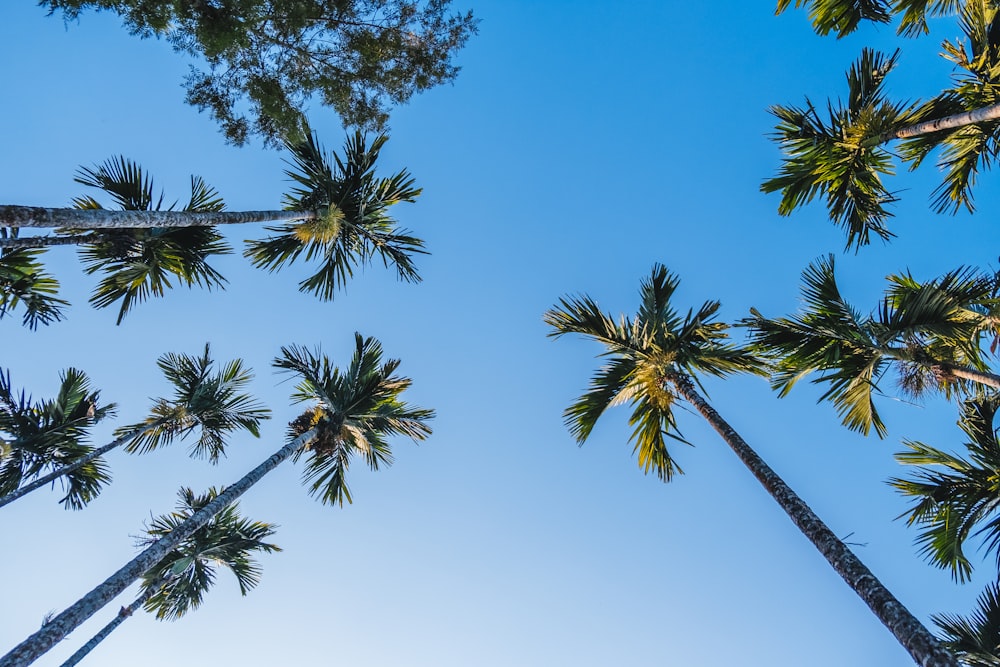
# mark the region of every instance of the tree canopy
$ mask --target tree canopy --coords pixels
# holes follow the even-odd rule
[[[475,32],[477,22],[470,13],[450,13],[450,0],[169,0],[40,0],[40,5],[73,21],[88,9],[116,12],[130,32],[143,38],[163,37],[178,51],[198,59],[186,79],[186,102],[209,112],[219,122],[228,141],[241,146],[252,135],[260,135],[268,144],[277,145],[281,139],[303,137],[303,115],[311,99],[333,108],[347,124],[373,130],[385,127],[390,106],[408,101],[413,94],[453,80],[460,69],[452,63],[455,54]]]

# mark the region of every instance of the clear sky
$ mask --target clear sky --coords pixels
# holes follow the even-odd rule
[[[409,401],[438,410],[434,436],[421,446],[398,440],[395,466],[374,474],[356,464],[350,480],[356,503],[341,510],[309,498],[292,463],[272,473],[240,502],[247,516],[281,525],[274,539],[285,551],[262,559],[264,581],[244,599],[226,572],[199,611],[170,624],[137,613],[93,654],[91,665],[331,665],[370,667],[758,665],[778,666],[909,665],[909,657],[780,511],[722,442],[693,414],[681,411],[680,426],[695,448],[677,447],[684,475],[668,486],[640,472],[627,444],[627,409],[609,412],[586,446],[578,449],[562,425],[561,412],[585,387],[600,349],[582,340],[548,341],[540,315],[565,293],[588,292],[610,311],[634,311],[639,280],[659,261],[680,275],[679,308],[720,298],[724,320],[737,320],[753,306],[772,316],[797,310],[800,271],[815,258],[834,251],[845,291],[863,310],[875,304],[887,274],[908,269],[926,279],[963,264],[996,268],[998,205],[992,174],[982,176],[976,216],[937,217],[926,207],[935,171],[898,178],[897,241],[843,256],[843,238],[815,206],[784,220],[776,214],[777,199],[757,190],[778,165],[767,105],[843,93],[843,72],[864,45],[905,50],[893,91],[906,98],[928,96],[942,86],[950,70],[936,57],[937,42],[958,32],[944,21],[930,38],[898,43],[891,28],[870,29],[840,41],[815,37],[801,12],[775,17],[770,2],[699,3],[484,0],[472,4],[482,28],[461,55],[457,83],[426,93],[395,113],[383,160],[386,173],[407,166],[425,191],[418,203],[397,207],[397,218],[425,241],[432,254],[419,260],[423,284],[402,284],[380,266],[370,267],[329,304],[296,292],[300,266],[272,275],[251,269],[238,253],[217,263],[231,283],[225,293],[181,290],[138,308],[117,328],[112,310],[94,311],[85,301],[93,282],[70,249],[52,251],[48,261],[74,305],[66,321],[29,333],[15,317],[0,322],[0,366],[38,398],[54,394],[59,370],[74,365],[90,374],[105,400],[119,403],[120,424],[138,421],[165,387],[154,366],[162,352],[197,353],[208,340],[219,359],[243,357],[257,372],[253,391],[275,410],[259,441],[241,437],[218,467],[186,458],[183,445],[142,457],[112,455],[115,482],[82,513],[63,511],[55,493],[37,493],[0,513],[4,584],[0,613],[0,648],[6,651],[129,559],[144,520],[173,508],[177,487],[204,488],[232,482],[277,448],[297,408],[289,405],[290,386],[269,367],[282,344],[317,345],[342,362],[357,331],[378,337],[414,382]],[[226,147],[212,120],[182,103],[181,81],[189,64],[162,42],[131,38],[111,15],[87,14],[70,26],[24,0],[0,8],[1,203],[65,206],[84,189],[72,181],[75,170],[122,153],[144,165],[171,198],[183,199],[192,173],[218,188],[231,210],[278,208],[285,187],[283,156],[258,145]],[[920,405],[882,400],[890,436],[884,441],[849,433],[809,385],[780,401],[760,378],[705,381],[713,404],[784,478],[918,616],[968,610],[995,567],[984,562],[972,583],[960,586],[916,556],[913,532],[894,519],[906,506],[883,481],[901,471],[891,458],[904,437],[944,447],[961,443],[954,408],[937,398]],[[57,665],[132,598],[132,589],[37,664]],[[327,148],[339,148],[345,135],[333,113],[316,106],[310,117]],[[254,227],[226,231],[233,243],[263,235]],[[95,443],[104,443],[114,424],[95,430]]]

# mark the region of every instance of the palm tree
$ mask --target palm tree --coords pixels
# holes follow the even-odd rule
[[[238,505],[234,503],[223,509],[204,526],[189,536],[144,575],[140,595],[129,605],[122,608],[118,615],[64,663],[61,667],[71,667],[79,662],[136,610],[143,607],[161,620],[174,620],[199,607],[206,592],[215,583],[215,566],[225,566],[237,577],[241,593],[245,595],[259,583],[261,568],[252,557],[253,552],[273,553],[282,549],[263,541],[275,533],[274,525],[249,520],[239,516]],[[154,518],[139,542],[139,546],[147,546],[172,533],[195,513],[217,497],[219,492],[213,487],[206,494],[196,495],[189,487],[179,490],[179,501],[175,512]]]
[[[251,396],[241,391],[254,377],[238,359],[229,362],[216,371],[210,352],[210,346],[206,344],[203,354],[197,357],[171,353],[160,356],[157,364],[174,389],[171,399],[161,398],[156,401],[150,415],[142,422],[117,429],[115,439],[99,448],[81,450],[78,444],[73,452],[83,451],[74,457],[64,455],[54,458],[46,452],[63,450],[45,441],[33,470],[40,470],[43,462],[54,470],[44,475],[18,475],[2,476],[6,466],[0,470],[0,507],[58,479],[95,466],[103,472],[105,468],[99,457],[123,445],[129,453],[146,453],[198,432],[198,436],[191,445],[190,452],[193,458],[208,458],[213,465],[224,455],[228,433],[242,429],[259,438],[259,422],[270,417],[270,411],[254,401]],[[0,423],[0,428],[14,436],[10,444],[14,451],[32,451],[30,443],[40,440],[30,430],[5,428]],[[77,510],[96,495],[97,489],[72,507]],[[21,483],[25,476],[36,476],[35,480],[26,484]],[[70,437],[60,433],[61,438]]]
[[[60,501],[67,509],[80,509],[99,494],[103,485],[110,481],[106,465],[93,454],[94,449],[85,443],[90,427],[115,413],[116,405],[99,405],[99,391],[92,391],[89,378],[81,371],[71,368],[60,373],[60,390],[54,399],[34,401],[22,391],[19,395],[13,390],[9,372],[0,372],[0,496],[12,494],[27,480],[44,479],[43,485],[57,478],[43,474],[47,470],[76,464],[62,476],[64,496]]]
[[[997,151],[1000,128],[1000,94],[996,88],[994,73],[1000,65],[1000,8],[988,0],[942,0],[929,6],[926,0],[910,0],[893,4],[894,11],[905,11],[901,29],[904,33],[926,30],[926,16],[960,11],[960,26],[966,40],[943,43],[944,57],[954,63],[958,71],[953,85],[922,105],[889,101],[884,92],[885,79],[896,64],[898,53],[888,57],[865,48],[857,64],[848,71],[848,103],[828,102],[825,120],[808,99],[804,107],[774,105],[770,110],[779,120],[774,137],[786,155],[777,176],[762,183],[763,192],[782,192],[779,214],[786,215],[817,196],[824,196],[831,220],[847,229],[847,247],[856,249],[870,242],[872,233],[886,241],[893,235],[885,225],[891,214],[885,207],[896,199],[885,187],[881,177],[893,174],[893,159],[896,155],[916,169],[932,152],[940,149],[939,165],[946,175],[933,196],[933,206],[938,212],[974,209],[972,192],[979,170],[988,167]],[[888,20],[890,6],[882,0],[817,2],[796,0],[796,6],[811,5],[814,21],[821,32],[853,30],[860,19]],[[779,0],[778,12],[790,6],[790,0]],[[902,141],[896,152],[889,151],[888,143]]]
[[[767,319],[754,309],[742,324],[749,327],[756,349],[774,360],[773,386],[783,396],[804,376],[814,371],[820,375],[812,381],[830,386],[820,399],[832,401],[846,427],[868,434],[872,428],[882,438],[887,432],[875,405],[874,395],[880,392],[879,383],[891,368],[897,371],[903,389],[916,394],[935,387],[950,395],[953,390],[965,390],[972,384],[1000,387],[1000,377],[988,371],[979,348],[981,336],[995,329],[993,318],[984,305],[995,301],[996,280],[978,275],[974,270],[960,269],[923,284],[914,281],[910,275],[895,276],[878,312],[864,317],[842,297],[836,282],[832,255],[811,264],[803,273],[803,312],[790,318]]]
[[[104,274],[90,301],[98,309],[120,302],[118,324],[133,305],[153,296],[162,296],[175,279],[189,286],[223,287],[226,279],[207,263],[210,256],[231,252],[214,225],[259,222],[294,221],[266,230],[278,234],[259,241],[249,241],[245,254],[254,265],[272,272],[301,259],[320,262],[318,272],[300,282],[300,289],[329,301],[357,269],[379,259],[385,266],[394,265],[401,280],[420,281],[412,256],[425,253],[422,241],[400,228],[388,210],[399,202],[414,202],[421,192],[406,169],[385,178],[375,176],[376,162],[388,137],[380,135],[370,143],[360,131],[346,141],[343,159],[335,154],[325,155],[314,134],[302,142],[285,144],[292,155],[292,169],[285,172],[296,185],[285,197],[285,211],[226,212],[217,192],[193,176],[189,202],[178,212],[173,205],[163,210],[163,195],[156,196],[152,181],[138,165],[121,156],[78,173],[76,182],[105,191],[123,211],[105,210],[92,196],[74,199],[74,210],[0,205],[0,226],[13,232],[0,234],[0,248],[35,262],[41,249],[56,245],[80,245],[86,272]],[[59,284],[50,278],[33,292],[49,295],[49,311],[32,310],[32,326],[58,319],[49,312],[66,303],[52,299]],[[0,317],[8,300],[13,306],[20,293],[5,281],[0,261]],[[15,231],[28,227],[55,228],[57,236],[18,237]]]
[[[143,552],[0,659],[0,667],[22,667],[31,663],[96,612],[162,559],[183,540],[203,526],[216,514],[243,494],[265,475],[286,460],[307,456],[303,481],[310,484],[310,492],[324,503],[343,505],[352,499],[346,481],[346,473],[353,457],[359,454],[372,469],[393,462],[387,436],[404,435],[416,441],[425,439],[432,431],[426,422],[433,417],[433,411],[409,406],[399,396],[412,384],[410,379],[395,375],[399,360],[382,361],[382,346],[377,340],[355,334],[355,349],[351,362],[345,370],[336,369],[324,355],[295,346],[282,348],[282,356],[274,361],[276,368],[297,374],[301,378],[292,397],[297,402],[309,402],[312,406],[289,425],[287,443],[266,460],[224,491],[171,532],[146,548]]]
[[[944,635],[944,643],[959,659],[962,663],[974,667],[1000,667],[1000,585],[991,582],[980,595],[977,601],[977,607],[968,618],[949,614],[933,615],[933,620]]]
[[[668,450],[666,436],[679,440],[673,409],[678,400],[684,400],[708,421],[814,545],[920,665],[957,665],[956,661],[864,565],[704,399],[696,390],[697,374],[723,377],[736,372],[764,373],[762,365],[749,350],[727,343],[726,324],[714,321],[721,304],[713,300],[682,317],[669,302],[680,281],[664,267],[655,264],[650,277],[642,282],[640,307],[634,318],[606,314],[589,296],[565,297],[543,316],[554,337],[576,333],[604,344],[609,362],[592,377],[589,390],[564,412],[569,429],[581,444],[587,439],[598,419],[608,407],[628,402],[633,406],[630,424],[640,467],[656,473],[664,482],[680,471]]]
[[[979,537],[986,551],[993,553],[1000,566],[1000,443],[993,425],[997,410],[1000,406],[1000,392],[978,395],[964,403],[959,425],[969,439],[966,445],[968,457],[952,454],[917,441],[903,441],[906,450],[895,455],[899,463],[917,466],[911,478],[895,478],[889,481],[899,492],[913,500],[913,504],[905,514],[909,524],[921,528],[917,541],[923,555],[936,566],[950,569],[953,577],[964,582],[970,578],[973,567],[964,550],[965,542],[972,537]]]

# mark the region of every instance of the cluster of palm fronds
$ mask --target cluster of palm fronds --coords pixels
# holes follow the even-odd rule
[[[873,235],[886,240],[893,235],[886,224],[892,213],[886,206],[896,199],[882,179],[894,172],[894,157],[915,169],[934,152],[945,178],[932,195],[932,207],[939,212],[974,209],[973,189],[979,172],[990,167],[1000,147],[1000,7],[990,0],[795,0],[795,7],[807,6],[817,32],[844,35],[856,30],[862,21],[886,23],[898,17],[900,34],[913,35],[928,32],[927,17],[957,15],[964,40],[943,42],[942,55],[955,65],[953,81],[936,96],[924,102],[891,101],[885,91],[885,83],[900,55],[887,56],[865,49],[849,71],[846,102],[828,102],[824,118],[807,98],[805,107],[774,105],[770,111],[779,119],[774,136],[785,154],[778,175],[763,182],[762,191],[782,193],[779,211],[784,216],[818,196],[824,199],[832,221],[846,228],[848,249],[869,244]],[[788,9],[793,0],[779,0],[778,12]]]
[[[935,390],[961,402],[960,427],[967,437],[960,455],[917,441],[904,440],[897,461],[913,468],[910,475],[889,481],[911,504],[903,516],[918,529],[917,543],[920,553],[934,565],[948,569],[958,581],[968,581],[974,566],[966,547],[971,540],[1000,562],[1000,444],[994,421],[1000,402],[1000,378],[989,365],[1000,343],[1000,276],[965,267],[922,283],[908,273],[890,276],[882,301],[868,313],[857,310],[842,296],[835,278],[832,256],[814,263],[803,273],[803,309],[794,316],[768,319],[756,311],[742,323],[750,328],[753,345],[772,365],[772,386],[783,395],[807,374],[826,388],[820,399],[832,402],[847,428],[886,436],[886,428],[877,409],[876,397],[892,390],[886,385],[894,377],[899,390],[912,396]],[[979,600],[980,608],[968,618],[946,614],[934,617],[949,646],[964,663],[972,665],[1000,665],[1000,611],[997,585],[990,585]]]
[[[399,360],[384,360],[380,342],[356,334],[354,353],[348,367],[339,370],[324,354],[297,346],[284,347],[273,365],[300,378],[292,400],[310,403],[304,414],[292,422],[285,445],[233,485],[201,495],[182,487],[177,512],[153,519],[140,543],[143,551],[95,590],[57,616],[3,658],[11,664],[28,664],[138,579],[143,581],[140,595],[65,664],[76,664],[139,606],[163,619],[174,619],[201,605],[204,593],[214,582],[214,566],[221,565],[233,571],[244,594],[259,582],[260,570],[251,554],[279,550],[265,540],[275,532],[271,525],[241,518],[234,504],[237,498],[282,461],[307,457],[302,480],[322,502],[341,505],[352,500],[345,476],[352,460],[359,455],[373,470],[393,462],[388,437],[401,434],[417,441],[427,438],[433,411],[410,406],[399,398],[412,381],[396,374]],[[243,390],[253,376],[238,359],[217,367],[207,345],[202,355],[166,354],[157,363],[173,389],[171,397],[157,399],[147,419],[118,429],[115,440],[97,449],[86,443],[90,427],[113,414],[115,405],[100,405],[98,392],[91,391],[86,376],[73,369],[65,372],[57,399],[37,402],[13,390],[8,373],[0,376],[0,507],[46,484],[63,483],[66,506],[77,510],[94,499],[110,478],[103,456],[118,446],[135,453],[146,453],[193,435],[191,455],[216,462],[224,455],[230,434],[244,431],[258,437],[261,423],[271,413]]]
[[[202,223],[206,214],[219,223],[299,218],[292,223],[266,228],[275,235],[247,242],[245,254],[254,266],[274,271],[301,259],[320,263],[317,271],[300,282],[300,289],[330,301],[359,267],[376,260],[395,267],[401,281],[420,281],[413,256],[424,253],[423,242],[400,227],[389,214],[393,204],[415,201],[420,192],[406,169],[384,178],[376,175],[376,162],[388,137],[381,135],[370,142],[359,132],[347,140],[343,156],[326,154],[313,134],[301,142],[287,144],[293,168],[286,172],[296,186],[285,196],[285,211],[228,214],[220,194],[199,177],[192,177],[189,199],[178,211],[178,201],[165,206],[163,193],[157,194],[152,178],[137,164],[121,155],[78,172],[75,182],[103,191],[120,211],[173,213],[170,222],[152,215],[142,221],[132,220],[119,226],[88,227],[86,223],[100,218],[105,209],[92,195],[75,198],[72,204],[82,214],[74,225],[72,211],[55,210],[66,223],[56,228],[53,236],[20,236],[22,219],[15,207],[2,207],[9,215],[0,215],[0,317],[21,306],[25,325],[33,328],[61,319],[66,302],[58,297],[59,282],[44,270],[40,260],[47,246],[78,245],[85,273],[101,275],[89,301],[98,309],[118,304],[118,324],[136,304],[163,295],[175,285],[224,288],[227,279],[209,263],[213,257],[233,252],[215,226]]]
[[[807,276],[810,303],[819,311],[794,322],[782,320],[772,324],[761,317],[754,324],[759,335],[753,346],[739,346],[728,340],[727,325],[715,320],[721,304],[711,300],[683,315],[670,303],[680,280],[659,264],[641,285],[639,310],[632,316],[606,314],[590,296],[565,297],[543,316],[555,338],[573,333],[601,343],[607,363],[592,376],[589,389],[565,410],[566,425],[581,445],[592,435],[595,424],[608,408],[625,403],[632,405],[631,436],[640,467],[667,482],[682,471],[669,447],[667,437],[689,445],[677,429],[676,408],[683,401],[705,418],[823,556],[904,646],[918,664],[955,667],[955,658],[892,594],[703,397],[699,375],[722,377],[741,372],[765,375],[774,371],[777,386],[788,385],[805,369],[792,370],[787,364],[800,363],[805,366],[827,358],[847,359],[852,372],[878,364],[871,359],[878,327],[855,314],[840,298],[833,281],[832,260],[813,268]],[[932,301],[925,293],[947,291],[956,283],[971,291],[976,277],[961,271],[930,286],[900,285],[894,306],[884,313],[895,323],[907,322],[910,334],[932,351],[944,344],[941,330],[928,329],[919,335],[908,318],[915,314],[911,303]],[[841,402],[858,399],[851,391],[843,392],[844,378],[835,377],[833,397]],[[768,340],[763,331],[772,326],[781,331]],[[937,303],[947,317],[957,317]],[[864,357],[865,363],[856,362],[853,355]],[[963,299],[965,308],[978,307]],[[813,340],[824,336],[825,345]]]

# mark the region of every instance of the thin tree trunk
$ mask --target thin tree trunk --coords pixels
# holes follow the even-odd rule
[[[730,425],[703,399],[688,376],[671,374],[667,378],[676,388],[680,396],[690,403],[714,428],[803,533],[897,639],[920,667],[958,667],[957,659],[913,616],[851,551],[756,453]]]
[[[76,460],[72,463],[39,478],[19,488],[15,491],[0,498],[0,508],[37,489],[53,481],[82,467],[93,460],[122,445],[134,438],[162,425],[162,420],[156,423],[124,435]]]
[[[34,236],[7,238],[0,237],[0,248],[15,250],[41,248],[70,245],[79,245],[98,242],[102,238],[100,234],[75,234],[63,236]]]
[[[871,139],[865,141],[863,145],[867,147],[874,147],[896,139],[906,139],[983,122],[991,121],[1000,119],[1000,103],[977,109],[923,122],[880,134]]]
[[[152,586],[148,588],[127,607],[122,607],[117,615],[85,644],[59,667],[74,667],[106,638],[122,623],[144,604],[158,590],[159,586]]]
[[[225,212],[155,211],[123,211],[95,209],[49,208],[10,205],[0,205],[0,227],[17,228],[38,227],[47,228],[98,229],[154,228],[205,226],[310,219],[315,219],[320,214],[310,211],[259,211]]]
[[[153,543],[131,561],[1,658],[0,667],[25,667],[33,662],[123,591],[185,539],[209,522],[213,516],[237,499],[265,475],[300,449],[316,435],[316,430],[312,429],[295,438],[237,482],[228,487],[213,500],[166,536]]]

